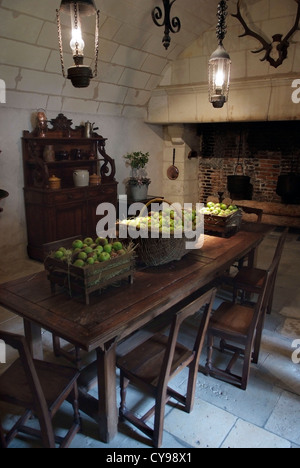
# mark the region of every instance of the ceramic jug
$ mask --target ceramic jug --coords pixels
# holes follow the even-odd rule
[[[89,185],[89,171],[87,170],[75,170],[73,173],[73,179],[75,187],[84,187]]]

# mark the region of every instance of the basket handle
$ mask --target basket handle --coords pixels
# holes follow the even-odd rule
[[[172,203],[162,198],[156,198],[149,200],[145,205],[141,211],[139,216],[141,217],[144,216],[144,213],[147,208],[153,203],[160,202],[160,203],[164,202],[170,204],[168,205],[172,205]],[[179,210],[176,209],[177,213],[180,214]]]

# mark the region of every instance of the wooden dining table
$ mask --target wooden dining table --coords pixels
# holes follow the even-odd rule
[[[88,380],[92,370],[89,366],[81,372],[80,383],[80,409],[94,418],[99,426],[100,440],[110,442],[118,431],[118,417],[116,393],[116,352],[118,344],[138,330],[169,311],[172,307],[195,292],[212,284],[235,262],[247,255],[251,262],[257,248],[272,228],[266,225],[250,223],[243,225],[241,230],[230,238],[224,238],[205,235],[203,247],[191,252],[179,261],[156,267],[150,267],[136,271],[133,284],[124,283],[118,287],[111,287],[102,292],[91,296],[90,305],[85,305],[85,299],[80,297],[71,298],[63,288],[52,292],[46,272],[42,272],[0,285],[0,304],[24,319],[25,334],[34,358],[43,359],[42,335],[40,330],[44,329],[64,339],[85,351],[96,351],[96,362],[91,365],[96,371],[98,387],[98,399],[88,393]]]

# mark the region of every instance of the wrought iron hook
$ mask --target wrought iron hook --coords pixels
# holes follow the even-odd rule
[[[175,17],[171,19],[171,9],[176,0],[163,0],[164,10],[164,16],[162,10],[159,6],[158,6],[153,9],[152,14],[152,18],[154,23],[159,27],[165,26],[164,36],[162,40],[164,46],[167,50],[170,45],[171,39],[170,32],[174,33],[178,33],[181,28],[181,23],[179,18]],[[163,22],[159,22],[164,17]]]

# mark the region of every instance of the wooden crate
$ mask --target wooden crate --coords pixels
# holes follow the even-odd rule
[[[204,233],[216,233],[221,234],[222,237],[229,237],[233,235],[239,231],[241,227],[242,219],[242,210],[238,210],[226,217],[216,215],[206,214],[204,216]]]
[[[105,262],[90,265],[80,268],[49,256],[49,253],[54,251],[61,247],[70,247],[73,240],[78,239],[78,237],[59,241],[44,245],[44,250],[47,255],[44,261],[45,268],[48,273],[48,278],[51,284],[51,290],[55,293],[55,286],[58,285],[65,288],[70,295],[77,294],[85,295],[85,301],[88,306],[90,294],[96,291],[101,292],[101,289],[122,280],[127,279],[132,285],[135,268],[135,251],[130,251],[123,255],[111,259]]]

